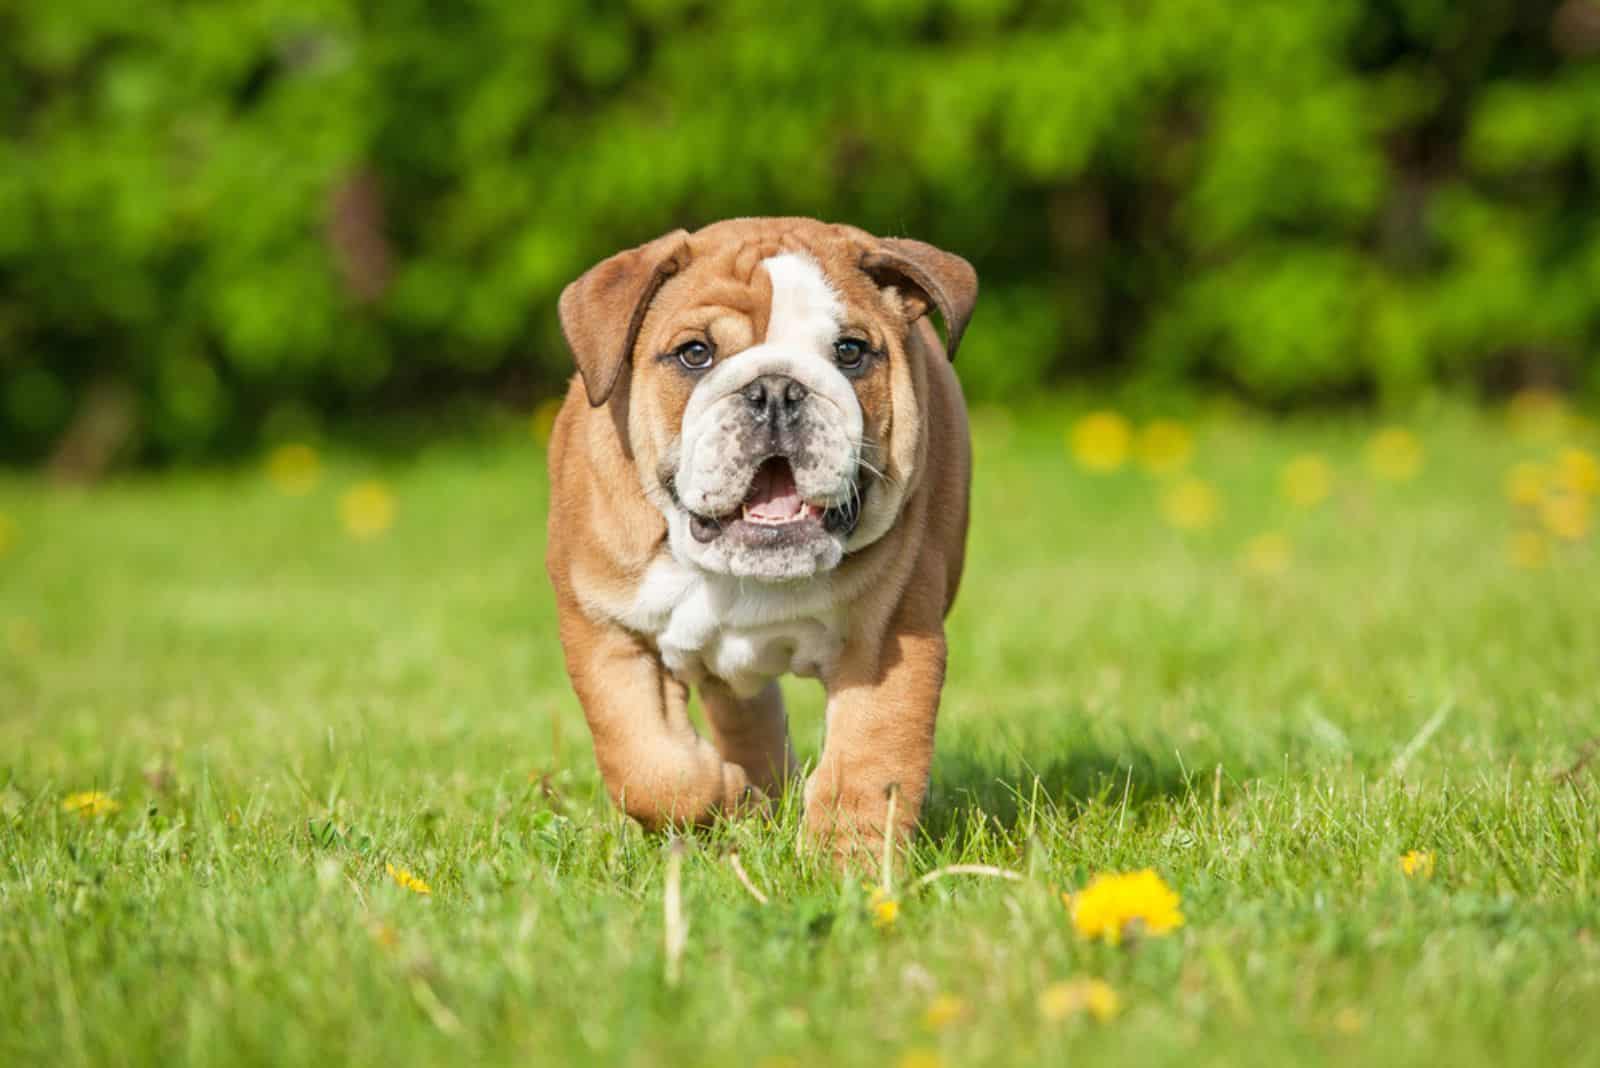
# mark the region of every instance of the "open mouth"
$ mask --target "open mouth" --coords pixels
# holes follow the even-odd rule
[[[757,469],[741,508],[741,518],[746,522],[767,526],[780,526],[823,515],[824,509],[803,499],[798,490],[792,467],[785,457],[771,457]]]
[[[844,505],[825,507],[805,500],[799,492],[792,466],[787,457],[775,456],[767,459],[758,467],[738,511],[717,518],[690,512],[690,533],[700,543],[709,543],[731,530],[756,539],[757,544],[773,543],[772,539],[786,539],[792,532],[819,531],[848,535],[859,518],[859,497]]]

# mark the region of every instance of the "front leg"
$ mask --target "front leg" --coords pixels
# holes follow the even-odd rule
[[[598,765],[611,800],[649,830],[676,824],[709,822],[718,812],[728,812],[746,800],[752,786],[743,768],[725,761],[716,749],[696,732],[687,713],[687,687],[666,670],[656,652],[637,636],[616,626],[592,622],[574,606],[562,613],[561,636],[570,675],[591,731]]]
[[[878,855],[887,829],[903,842],[915,827],[928,786],[938,706],[945,673],[946,651],[942,622],[921,626],[892,626],[872,656],[847,657],[828,682],[827,730],[824,751],[806,787],[806,823],[811,840],[841,857],[867,861]],[[897,788],[893,828],[888,827],[888,795],[891,787]]]

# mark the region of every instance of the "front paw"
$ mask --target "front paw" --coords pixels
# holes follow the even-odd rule
[[[703,742],[677,751],[653,753],[649,767],[632,769],[630,774],[606,775],[607,780],[624,784],[612,797],[619,807],[648,830],[654,831],[674,827],[711,824],[719,815],[734,815],[766,806],[767,796],[751,782],[743,767],[723,760],[713,747]]]
[[[910,838],[917,821],[917,805],[909,802],[898,784],[874,787],[854,787],[820,770],[807,781],[805,792],[805,826],[807,839],[813,847],[830,854],[840,866],[874,871],[881,863],[886,835],[893,835],[897,847],[905,844]]]

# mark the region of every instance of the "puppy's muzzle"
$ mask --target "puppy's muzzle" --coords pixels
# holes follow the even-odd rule
[[[717,515],[689,511],[691,537],[703,544],[717,540],[735,520],[761,544],[776,539],[784,528],[803,529],[807,523],[833,534],[847,536],[859,520],[861,501],[859,472],[852,478],[850,491],[840,500],[812,503],[802,498],[796,482],[797,469],[813,462],[810,453],[815,424],[808,419],[807,407],[821,402],[803,382],[783,373],[766,373],[753,378],[736,392],[743,409],[742,449],[752,466],[741,504],[732,513]]]

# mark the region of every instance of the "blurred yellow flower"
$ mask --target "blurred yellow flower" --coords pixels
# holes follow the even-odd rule
[[[399,886],[416,894],[426,896],[431,895],[431,889],[428,884],[407,870],[396,866],[392,863],[386,863],[386,870],[391,879]]]
[[[899,1059],[897,1063],[897,1068],[943,1068],[944,1063],[938,1052],[928,1049],[919,1048],[906,1051]]]
[[[1529,461],[1515,463],[1506,475],[1505,492],[1509,501],[1517,506],[1530,507],[1536,506],[1543,497],[1549,482],[1548,472],[1542,465]]]
[[[1600,461],[1592,454],[1581,448],[1571,447],[1560,452],[1557,463],[1557,480],[1567,492],[1586,497],[1600,496]]]
[[[0,557],[6,556],[16,539],[17,526],[5,513],[0,513]]]
[[[1517,568],[1532,570],[1544,567],[1549,561],[1549,546],[1544,536],[1537,531],[1523,530],[1512,534],[1506,543],[1506,554],[1509,561]]]
[[[1432,852],[1413,850],[1404,854],[1400,859],[1400,868],[1407,877],[1427,879],[1432,877],[1435,867],[1435,858]]]
[[[934,998],[924,1013],[924,1024],[929,1030],[939,1032],[960,1021],[967,1015],[968,1007],[964,999],[951,994],[941,994]]]
[[[321,460],[317,451],[308,445],[297,442],[278,446],[270,452],[267,461],[267,476],[280,491],[295,496],[303,495],[315,488],[321,477]]]
[[[1201,479],[1190,477],[1173,484],[1162,495],[1161,508],[1166,521],[1177,528],[1188,531],[1200,531],[1213,526],[1219,518],[1221,507],[1219,494],[1211,484]]]
[[[1392,481],[1406,481],[1415,477],[1422,467],[1424,455],[1422,444],[1415,434],[1403,427],[1387,427],[1375,434],[1368,444],[1366,452],[1367,464],[1372,473],[1381,478]]]
[[[873,926],[881,930],[885,930],[893,928],[898,918],[900,903],[880,887],[874,889],[869,900],[869,906],[873,919]]]
[[[1507,407],[1508,422],[1513,432],[1524,437],[1547,438],[1559,436],[1567,424],[1567,407],[1562,396],[1554,391],[1538,388],[1520,390],[1510,400]]]
[[[1182,423],[1168,419],[1157,419],[1144,426],[1139,432],[1135,442],[1135,450],[1139,463],[1148,473],[1158,476],[1176,473],[1186,468],[1192,458],[1194,446],[1192,433]]]
[[[562,398],[552,397],[541,400],[535,408],[530,421],[530,432],[536,443],[542,448],[547,447],[552,433],[554,423],[563,403]]]
[[[84,791],[70,794],[62,802],[61,807],[63,811],[75,813],[82,818],[100,817],[113,814],[122,808],[122,804],[104,792],[98,791]]]
[[[1181,899],[1153,869],[1145,869],[1137,872],[1096,874],[1082,891],[1062,895],[1070,910],[1073,924],[1080,935],[1089,939],[1101,939],[1117,945],[1127,936],[1162,936],[1183,925],[1184,918],[1180,910]]]
[[[1085,1012],[1098,1022],[1107,1022],[1120,1012],[1120,999],[1114,989],[1101,979],[1078,979],[1054,983],[1044,989],[1038,999],[1039,1012],[1047,1021],[1058,1022]]]
[[[1127,460],[1132,434],[1128,421],[1118,413],[1111,411],[1097,411],[1080,418],[1071,429],[1068,437],[1069,447],[1078,464],[1089,471],[1108,472],[1119,469]]]
[[[395,513],[395,502],[392,494],[381,482],[367,481],[352,486],[341,498],[339,508],[344,528],[350,536],[359,540],[371,540],[387,532],[393,524]]]
[[[1558,493],[1547,496],[1539,505],[1539,517],[1543,525],[1550,533],[1563,540],[1574,541],[1580,540],[1588,534],[1592,518],[1592,504],[1589,499],[1573,493]]]
[[[1323,502],[1331,494],[1333,478],[1332,468],[1324,458],[1317,454],[1302,454],[1291,459],[1285,466],[1282,472],[1280,482],[1282,495],[1292,504],[1301,508],[1312,508]]]
[[[1240,564],[1246,572],[1263,577],[1269,577],[1279,575],[1287,571],[1292,560],[1292,546],[1287,536],[1280,532],[1271,531],[1254,536],[1246,543]]]
[[[1359,1034],[1364,1028],[1366,1022],[1361,1012],[1355,1008],[1346,1006],[1335,1013],[1332,1021],[1334,1029],[1342,1034],[1349,1035]]]

